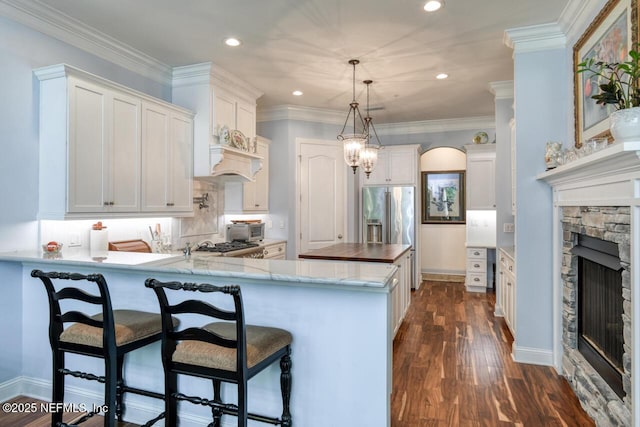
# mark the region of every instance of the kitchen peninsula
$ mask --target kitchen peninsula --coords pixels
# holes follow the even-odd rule
[[[21,394],[49,400],[51,387],[51,364],[48,334],[48,308],[45,290],[29,276],[32,269],[102,273],[108,281],[114,307],[158,312],[157,300],[143,284],[147,276],[166,281],[174,280],[203,283],[241,285],[247,323],[285,328],[292,333],[293,389],[290,408],[296,425],[311,427],[338,425],[385,427],[390,426],[390,403],[392,354],[391,295],[397,283],[398,269],[390,264],[377,264],[247,259],[193,255],[189,257],[151,254],[137,254],[136,262],[120,263],[112,252],[101,262],[96,262],[88,255],[58,259],[45,257],[41,252],[8,252],[0,254],[0,262],[22,270],[21,319],[22,339],[21,348],[3,350],[19,352],[15,357],[22,362],[22,376],[0,386],[0,393],[5,396]],[[130,384],[157,391],[164,389],[159,343],[134,352],[127,361],[125,374]],[[279,393],[279,369],[273,366],[257,376],[249,384],[249,404],[252,412],[277,414],[281,409]],[[101,385],[67,378],[67,399],[89,404],[100,401]],[[128,420],[140,424],[156,415],[161,409],[158,404],[137,396],[127,396]],[[181,408],[184,426],[204,425],[210,421],[208,409],[189,405]],[[207,381],[180,377],[194,395],[209,396],[211,385]],[[74,358],[69,362],[78,370],[101,372],[100,361]]]
[[[398,285],[392,289],[392,305],[391,314],[392,328],[394,338],[400,326],[409,307],[414,276],[413,271],[412,245],[369,243],[341,243],[313,250],[299,255],[300,259],[331,261],[343,261],[377,263],[394,264],[399,268],[398,279]]]

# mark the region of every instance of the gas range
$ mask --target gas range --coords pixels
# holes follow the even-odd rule
[[[200,244],[194,251],[199,252],[217,253],[222,256],[237,257],[246,257],[259,258],[263,251],[258,243],[245,241],[236,241],[217,243],[213,244],[212,242],[207,241]]]

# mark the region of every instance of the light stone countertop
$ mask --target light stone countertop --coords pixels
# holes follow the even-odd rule
[[[389,264],[303,260],[290,261],[284,260],[237,258],[195,253],[188,257],[176,254],[138,253],[109,251],[106,257],[92,257],[88,251],[78,252],[65,257],[64,249],[59,257],[51,256],[40,251],[20,251],[0,253],[0,261],[45,264],[50,265],[52,269],[60,269],[62,265],[67,270],[72,266],[113,270],[148,271],[158,273],[174,273],[235,279],[262,280],[295,286],[329,286],[333,287],[387,292],[396,285],[392,280],[397,268]]]

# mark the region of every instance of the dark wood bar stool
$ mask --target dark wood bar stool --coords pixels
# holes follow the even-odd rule
[[[122,396],[127,392],[164,400],[164,394],[130,387],[125,384],[123,377],[124,356],[129,352],[160,340],[162,335],[161,316],[157,314],[131,310],[112,310],[110,295],[105,278],[100,274],[83,275],[75,273],[47,272],[33,270],[30,276],[41,279],[46,289],[50,310],[49,336],[53,357],[53,384],[52,403],[64,403],[65,375],[104,383],[105,387],[104,403],[108,409],[104,416],[104,427],[115,427],[116,420],[122,422],[125,409]],[[68,370],[65,366],[65,353],[72,353],[94,357],[103,358],[105,365],[105,376],[99,376],[89,373]],[[72,300],[76,303],[87,303],[88,307],[99,306],[100,310],[98,314],[91,316],[77,310],[61,311],[61,300]],[[62,411],[52,413],[51,426],[62,427],[69,425],[62,422]],[[81,424],[98,413],[91,410],[72,425]],[[57,281],[75,281],[78,287],[59,285]],[[149,426],[163,418],[164,413],[144,425]],[[56,290],[52,278],[61,289]]]
[[[292,426],[289,404],[291,391],[291,369],[290,346],[293,337],[288,331],[269,327],[246,325],[240,286],[225,286],[219,287],[209,284],[162,282],[150,278],[145,281],[145,286],[154,290],[159,301],[163,327],[162,357],[165,371],[166,426],[178,426],[177,407],[179,399],[212,408],[213,423],[209,426],[219,427],[224,414],[237,416],[238,427],[247,427],[247,419],[288,427]],[[249,379],[280,359],[281,375],[280,379],[283,408],[281,417],[277,418],[249,413],[247,409],[247,383]],[[165,289],[203,292],[207,293],[218,292],[233,296],[234,310],[228,311],[197,299],[184,300],[173,305],[169,303]],[[177,374],[189,375],[213,380],[213,400],[185,395],[177,391]],[[191,327],[178,331],[170,319],[172,315],[195,313],[210,318],[221,320],[198,327]],[[238,405],[222,403],[221,382],[236,383],[238,390]]]

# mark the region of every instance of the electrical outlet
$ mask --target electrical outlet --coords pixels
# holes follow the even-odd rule
[[[503,231],[506,233],[514,233],[515,229],[515,227],[513,223],[504,223],[503,226]]]
[[[280,229],[284,229],[285,227],[285,222],[282,220],[281,219],[279,226],[280,224]]]
[[[74,232],[69,234],[69,247],[77,247],[81,246],[81,244],[80,233]]]
[[[273,224],[272,223],[272,219],[271,221],[270,219],[266,221],[266,225],[268,229],[272,229]]]

